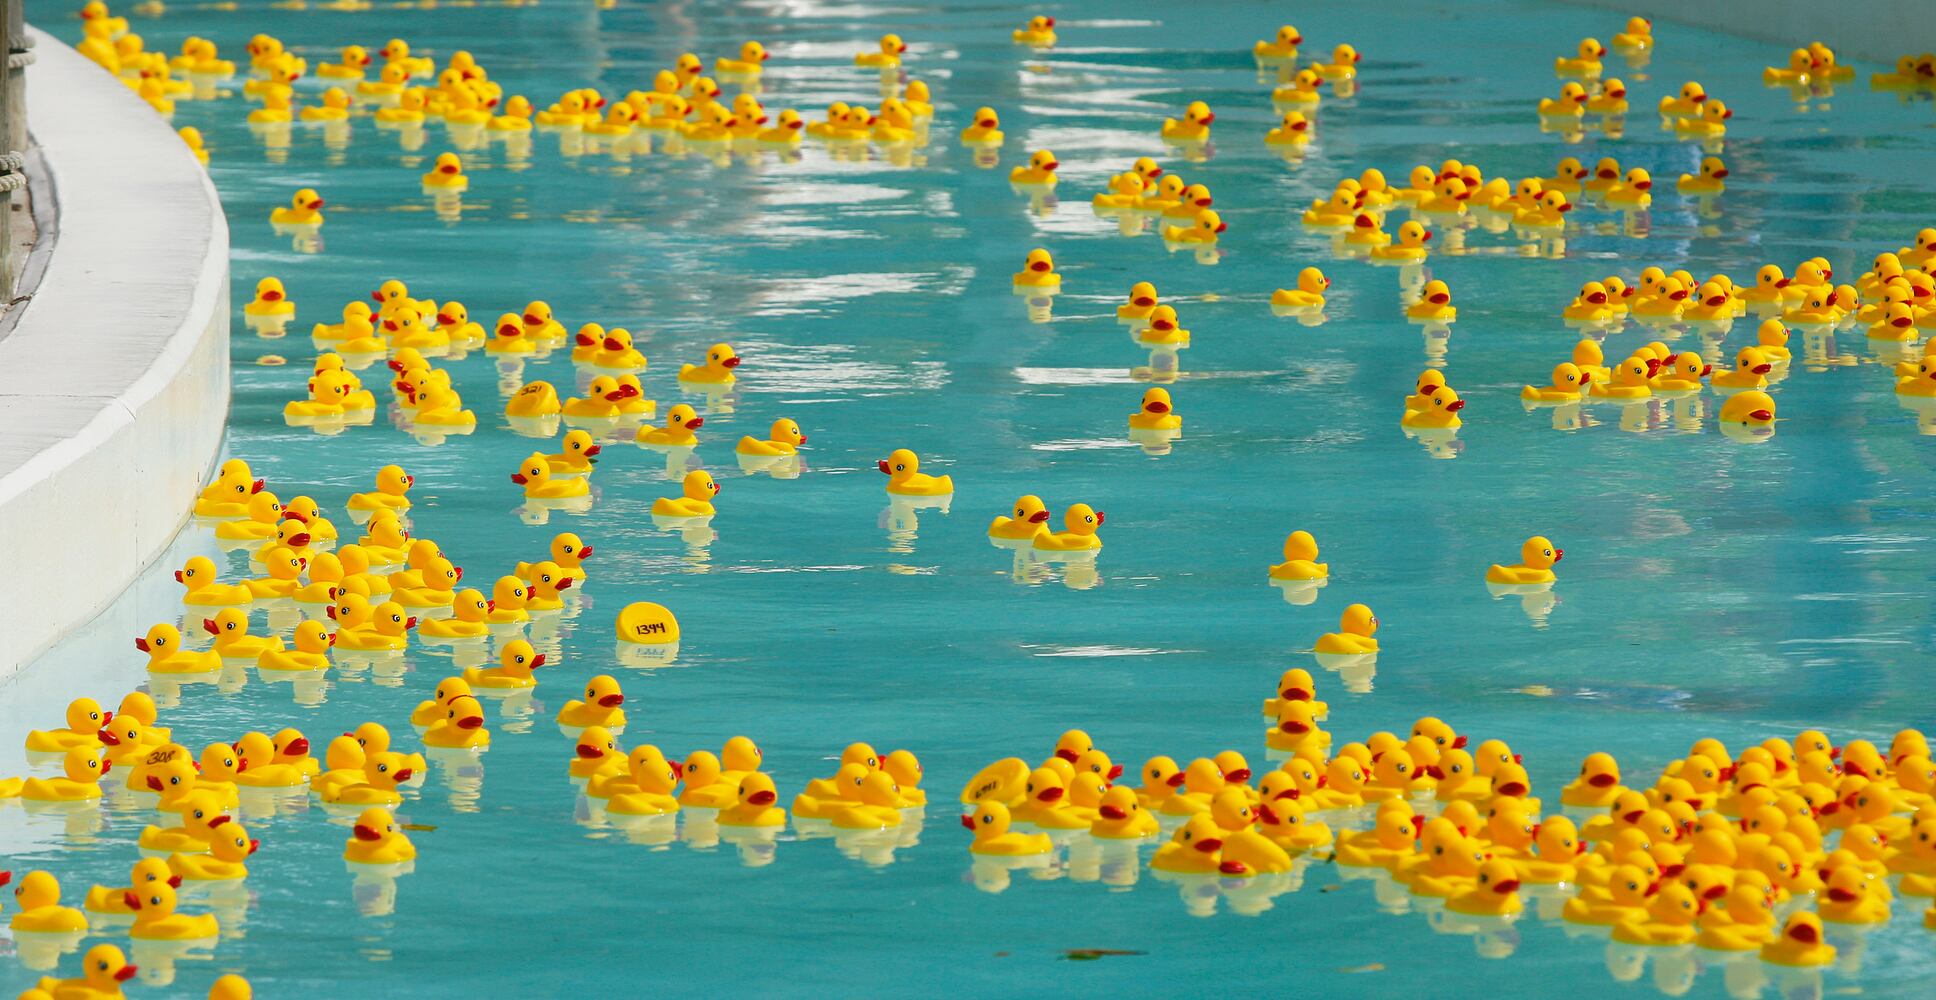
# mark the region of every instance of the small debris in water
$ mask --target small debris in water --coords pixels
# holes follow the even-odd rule
[[[1064,951],[1063,956],[1066,960],[1075,961],[1093,961],[1104,957],[1127,956],[1140,956],[1147,953],[1139,950],[1097,949],[1070,949]]]
[[[1383,963],[1370,963],[1365,965],[1339,968],[1337,971],[1344,974],[1350,974],[1367,973],[1384,971],[1386,967]]]
[[[1550,687],[1543,685],[1530,685],[1517,689],[1516,693],[1536,697],[1552,697],[1555,691]]]
[[[439,828],[435,825],[410,823],[401,824],[402,829],[410,831],[425,832],[434,832]]]
[[[280,355],[274,354],[267,354],[259,357],[256,362],[257,366],[272,367],[287,365],[287,359]]]
[[[1319,891],[1322,893],[1327,893],[1337,891],[1343,888],[1341,884],[1330,884],[1321,887]]]

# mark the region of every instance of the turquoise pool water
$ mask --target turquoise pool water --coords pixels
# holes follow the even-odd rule
[[[1612,155],[1670,181],[1701,155],[1636,114],[1623,137],[1567,145],[1533,127],[1532,101],[1557,91],[1549,60],[1621,23],[1605,12],[1488,1],[1368,18],[1341,4],[1295,14],[1314,52],[1348,40],[1365,52],[1358,96],[1324,103],[1310,155],[1288,165],[1260,142],[1277,118],[1247,50],[1284,12],[1252,2],[1162,21],[1113,4],[1058,3],[1059,49],[1033,56],[1008,41],[1030,11],[982,6],[557,5],[345,12],[179,6],[133,23],[155,49],[206,34],[232,59],[254,31],[275,33],[314,63],[397,34],[438,58],[460,46],[541,107],[573,85],[624,92],[688,49],[713,58],[751,36],[774,48],[763,101],[819,119],[829,100],[878,102],[877,78],[848,59],[884,31],[899,31],[939,107],[923,163],[835,162],[810,142],[797,162],[564,156],[550,135],[513,171],[500,145],[469,153],[462,221],[440,221],[416,180],[446,143],[439,128],[414,152],[360,118],[342,150],[298,126],[286,151],[267,152],[242,124],[245,102],[182,103],[175,122],[202,128],[231,223],[237,310],[265,274],[287,282],[304,331],[391,276],[489,320],[541,297],[570,329],[589,321],[632,329],[652,363],[646,393],[670,406],[677,367],[727,339],[746,357],[732,411],[709,410],[696,461],[723,482],[715,538],[700,546],[651,525],[651,499],[678,491],[660,455],[608,445],[590,514],[524,525],[508,474],[538,443],[504,431],[498,373],[482,354],[448,364],[481,428],[428,448],[383,421],[327,438],[282,423],[314,353],[301,336],[261,341],[237,325],[231,448],[285,497],[307,492],[335,511],[390,460],[417,475],[413,527],[486,582],[573,529],[599,550],[526,719],[500,719],[480,776],[438,768],[401,810],[422,854],[392,902],[343,871],[344,828],[310,807],[261,821],[247,898],[217,910],[235,933],[148,995],[198,995],[220,971],[244,971],[264,996],[699,993],[1260,993],[1580,996],[1622,993],[1604,942],[1531,917],[1483,946],[1379,906],[1370,887],[1320,862],[1301,869],[1302,888],[1260,905],[1081,862],[981,892],[951,802],[962,781],[995,757],[1045,757],[1063,728],[1082,726],[1122,764],[1238,748],[1262,762],[1257,703],[1353,600],[1376,609],[1384,651],[1365,692],[1318,672],[1340,741],[1437,713],[1473,737],[1507,739],[1549,796],[1594,748],[1616,753],[1634,782],[1710,734],[1734,747],[1816,726],[1841,739],[1930,724],[1932,446],[1857,333],[1774,388],[1783,420],[1771,441],[1747,446],[1673,412],[1629,433],[1609,407],[1572,432],[1518,403],[1577,339],[1556,317],[1583,281],[1652,264],[1736,275],[1822,253],[1849,276],[1929,222],[1930,105],[1851,86],[1802,107],[1758,78],[1783,50],[1670,25],[1645,72],[1622,71],[1641,109],[1689,78],[1730,102],[1729,190],[1711,219],[1661,185],[1641,238],[1585,208],[1561,259],[1522,259],[1507,236],[1476,233],[1429,268],[1452,285],[1461,316],[1438,360],[1469,402],[1456,458],[1441,461],[1401,433],[1397,417],[1429,344],[1400,318],[1396,272],[1338,260],[1295,220],[1341,176],[1457,157],[1507,177],[1550,174],[1558,157]],[[627,745],[647,739],[678,755],[752,735],[787,799],[856,739],[918,752],[935,803],[890,859],[788,834],[760,867],[704,836],[653,846],[587,823],[551,715],[586,676],[617,672],[629,695]],[[190,688],[164,718],[188,745],[295,724],[317,741],[373,718],[409,742],[407,711],[453,668],[448,652],[412,649],[399,676],[336,675],[323,690]],[[1210,185],[1229,228],[1213,267],[1095,217],[1086,199],[1140,154]],[[83,630],[6,687],[0,761],[18,773],[20,734],[82,692],[112,702],[147,678],[120,619]],[[146,811],[109,805],[97,824],[0,809],[7,868],[54,870],[70,894],[124,879]],[[1153,280],[1196,335],[1171,390],[1187,425],[1169,454],[1148,455],[1122,437],[1148,365],[1112,313],[1134,281]],[[1108,512],[1095,580],[1016,579],[1010,556],[985,540],[986,521],[1027,492]],[[1910,996],[1936,963],[1911,899],[1826,977],[1827,988]],[[1555,605],[1537,619],[1480,581],[1535,531],[1568,550]],[[614,664],[612,617],[635,599],[673,607],[686,635],[675,666],[641,671]],[[873,463],[902,446],[957,480],[951,510],[891,513]],[[800,479],[741,475],[731,442],[785,415],[812,436]],[[1290,605],[1264,575],[1294,528],[1315,533],[1334,574],[1311,605]],[[1705,997],[1749,990],[1753,971],[1673,959],[1618,975]],[[210,543],[192,530],[117,609],[145,623],[180,613],[171,570]],[[1329,322],[1313,328],[1270,315],[1268,295],[1314,263],[1333,278]],[[1217,110],[1214,157],[1184,164],[1156,141],[1157,123],[1196,98]],[[322,253],[299,253],[265,218],[302,185],[329,198]],[[1067,276],[1048,323],[1032,323],[1008,277],[1039,244]],[[1034,213],[1005,174],[1042,146],[1061,157],[1060,205]],[[982,169],[951,138],[980,104],[997,107],[1009,137],[996,170]],[[73,41],[70,3],[33,3],[36,22]],[[557,354],[524,374],[571,383],[570,360]],[[38,972],[0,961],[0,990],[24,988]],[[1137,953],[1066,962],[1071,948]],[[1737,322],[1726,360],[1753,329]]]

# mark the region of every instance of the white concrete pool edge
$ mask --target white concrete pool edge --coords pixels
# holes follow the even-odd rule
[[[28,121],[55,199],[54,242],[42,276],[12,331],[0,340],[0,565],[0,680],[6,679],[72,629],[102,612],[175,537],[220,449],[229,403],[228,231],[216,191],[174,130],[126,86],[44,32],[32,28],[38,61],[27,70]]]
[[[1636,15],[1662,21],[1682,23],[1771,43],[1770,65],[1784,65],[1788,51],[1818,40],[1834,49],[1840,59],[1860,59],[1892,65],[1902,55],[1936,51],[1936,12],[1927,0],[1871,0],[1856,6],[1809,3],[1798,0],[1712,0],[1696,5],[1659,0],[1567,0],[1572,3],[1619,12],[1598,37],[1609,43],[1613,34],[1624,29],[1625,17]]]

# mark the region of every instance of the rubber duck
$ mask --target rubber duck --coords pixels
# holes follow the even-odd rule
[[[1681,174],[1677,182],[1677,190],[1684,194],[1700,197],[1709,197],[1721,194],[1725,191],[1724,179],[1729,175],[1729,171],[1720,157],[1708,156],[1701,160],[1698,174]]]
[[[1373,260],[1413,263],[1421,262],[1429,255],[1426,245],[1431,239],[1433,234],[1416,221],[1407,221],[1399,227],[1393,242],[1387,245],[1374,247],[1369,254]]]
[[[1068,508],[1064,514],[1065,531],[1053,532],[1043,531],[1033,536],[1032,546],[1039,551],[1087,551],[1101,549],[1102,542],[1097,533],[1104,522],[1105,515],[1086,504],[1077,503]]]
[[[172,873],[167,861],[161,858],[145,857],[135,862],[131,870],[129,887],[92,886],[84,896],[83,909],[93,913],[125,915],[133,912],[125,898],[128,893],[139,893],[153,883],[166,883],[175,888],[180,888],[181,877]]]
[[[258,281],[254,298],[243,307],[245,315],[256,317],[293,317],[295,310],[295,303],[288,298],[283,285],[278,278],[266,277]]]
[[[1253,55],[1261,62],[1295,62],[1299,54],[1298,47],[1303,43],[1303,37],[1296,27],[1287,24],[1280,27],[1271,39],[1257,41],[1253,47]]]
[[[735,447],[736,454],[767,457],[796,455],[799,446],[807,442],[807,437],[794,420],[782,418],[772,424],[766,439],[757,439],[750,436],[742,437]]]
[[[1647,208],[1651,203],[1651,177],[1645,169],[1633,168],[1628,171],[1619,183],[1605,191],[1602,195],[1608,206],[1625,210],[1639,210]]]
[[[1887,884],[1855,863],[1843,863],[1830,867],[1824,879],[1824,887],[1817,902],[1817,913],[1824,921],[1842,924],[1868,925],[1886,923],[1891,915]]]
[[[711,517],[715,512],[713,501],[721,488],[708,473],[702,470],[693,470],[685,475],[682,481],[682,493],[680,497],[670,498],[662,497],[655,500],[652,506],[652,513],[659,516],[676,517]]]
[[[150,673],[173,674],[206,673],[221,670],[221,656],[213,651],[195,652],[183,647],[179,631],[169,623],[159,623],[148,630],[146,634],[135,639],[135,647],[149,655],[147,666]]]
[[[1757,347],[1749,346],[1741,349],[1736,355],[1736,367],[1731,370],[1715,370],[1708,383],[1716,389],[1739,390],[1757,390],[1767,388],[1766,376],[1772,371],[1773,367],[1766,354]]]
[[[1550,385],[1537,387],[1528,385],[1521,388],[1521,399],[1530,402],[1557,403],[1579,402],[1582,393],[1591,383],[1592,378],[1573,363],[1561,363],[1553,368]]]
[[[1309,68],[1321,78],[1327,81],[1349,80],[1355,78],[1358,64],[1361,60],[1361,55],[1352,45],[1342,44],[1335,47],[1329,63],[1315,63]]]
[[[23,782],[18,793],[22,800],[32,802],[83,802],[98,799],[101,795],[99,780],[113,765],[101,758],[101,748],[98,744],[94,746],[75,746],[65,753],[62,764],[63,777],[49,778],[29,777]]]
[[[627,754],[627,769],[624,777],[612,776],[593,780],[587,789],[588,794],[609,800],[607,810],[622,816],[656,816],[679,812],[681,807],[674,793],[680,778],[678,764],[668,762],[656,746],[640,745]]]
[[[1170,840],[1159,848],[1150,863],[1153,869],[1184,874],[1220,874],[1237,875],[1246,873],[1241,862],[1232,861],[1226,864],[1220,855],[1225,842],[1222,832],[1208,814],[1197,814],[1180,826]]]
[[[417,853],[415,847],[403,833],[390,812],[382,807],[371,807],[359,814],[352,829],[353,836],[345,842],[344,860],[353,864],[376,865],[390,865],[414,860]]]
[[[1651,880],[1641,867],[1623,863],[1608,870],[1603,891],[1581,893],[1568,900],[1562,910],[1562,918],[1570,922],[1592,924],[1613,925],[1646,919]]]
[[[1646,358],[1636,355],[1613,367],[1610,380],[1606,382],[1594,381],[1589,387],[1589,395],[1595,398],[1628,399],[1650,398],[1653,393],[1648,379],[1651,367]]]
[[[1167,305],[1160,305],[1152,309],[1147,318],[1145,326],[1136,333],[1136,340],[1148,344],[1188,347],[1190,341],[1190,331],[1181,327],[1175,308]]]
[[[1423,822],[1415,825],[1415,815],[1411,806],[1401,799],[1392,799],[1379,806],[1371,829],[1338,834],[1335,860],[1339,865],[1349,867],[1379,867],[1388,868],[1413,855],[1416,835]]]
[[[629,397],[626,389],[614,376],[602,375],[591,379],[584,397],[573,397],[562,404],[561,411],[565,417],[590,421],[609,421],[618,418],[622,413],[621,404]]]
[[[446,703],[444,717],[431,724],[422,735],[425,746],[441,748],[481,750],[488,747],[491,739],[489,731],[484,725],[485,721],[481,704],[475,697],[468,695],[455,695]]]
[[[525,497],[535,499],[552,499],[589,496],[589,482],[586,476],[569,476],[554,479],[549,462],[543,453],[534,452],[521,463],[517,472],[510,475],[512,482],[522,485]]]
[[[972,853],[993,856],[1030,856],[1050,853],[1054,847],[1048,835],[1040,833],[1027,834],[1010,832],[1010,813],[1008,807],[998,802],[980,802],[973,811],[961,817],[961,823],[975,834],[969,849]]]
[[[535,611],[547,611],[563,609],[562,592],[570,588],[576,581],[575,577],[567,573],[557,564],[548,560],[529,565],[525,579],[529,584],[525,607]]]
[[[499,655],[499,666],[490,668],[466,668],[462,678],[472,687],[478,689],[514,690],[535,688],[537,681],[532,672],[546,663],[545,654],[537,653],[529,643],[519,638],[504,644]]]
[[[1274,723],[1266,734],[1266,746],[1272,750],[1287,753],[1305,753],[1321,759],[1328,753],[1332,744],[1332,735],[1317,724],[1315,706],[1311,701],[1286,698],[1278,698]]]
[[[1576,57],[1560,57],[1555,59],[1554,68],[1556,76],[1567,77],[1596,78],[1600,76],[1602,68],[1601,61],[1607,53],[1607,49],[1595,38],[1585,38],[1578,44]]]
[[[721,343],[710,347],[703,365],[682,365],[678,379],[684,382],[706,384],[729,385],[735,382],[735,370],[742,360],[729,344]]]
[[[1451,429],[1463,425],[1459,413],[1466,404],[1449,385],[1439,385],[1426,396],[1426,405],[1418,409],[1407,409],[1401,419],[1401,426],[1412,428],[1432,428]]]
[[[1603,82],[1596,93],[1589,97],[1585,104],[1585,108],[1588,113],[1613,118],[1624,116],[1629,111],[1628,92],[1626,85],[1618,78],[1609,78]]]
[[[538,346],[537,342],[526,336],[519,314],[506,312],[499,317],[493,329],[494,334],[484,346],[485,353],[501,355],[526,355],[536,353]]]
[[[997,516],[988,528],[988,535],[992,538],[1027,541],[1047,532],[1046,522],[1050,519],[1050,513],[1040,497],[1031,494],[1020,497],[1013,507],[1014,516]]]
[[[1369,607],[1363,604],[1352,604],[1345,609],[1340,620],[1339,632],[1322,634],[1316,642],[1316,653],[1355,655],[1378,652],[1378,642],[1373,636],[1378,628],[1378,621]]]
[[[1881,318],[1867,329],[1868,339],[1898,342],[1911,342],[1917,339],[1915,310],[1908,302],[1889,302],[1884,308]]]
[[[1495,564],[1488,569],[1485,577],[1489,583],[1513,585],[1544,584],[1554,582],[1556,578],[1552,567],[1563,558],[1563,549],[1557,548],[1545,536],[1531,536],[1523,543],[1521,551],[1522,563],[1510,566]]]
[[[920,460],[915,453],[907,449],[895,449],[887,459],[878,462],[879,472],[890,477],[884,489],[890,494],[904,496],[948,496],[954,493],[954,487],[951,476],[930,476],[919,472]]]
[[[1577,121],[1584,116],[1587,93],[1584,87],[1574,82],[1569,82],[1561,86],[1558,98],[1541,98],[1537,105],[1537,111],[1540,118],[1548,122]]]
[[[857,53],[854,58],[855,65],[860,66],[888,69],[899,67],[901,58],[909,46],[896,34],[885,34],[879,41],[877,51]]]
[[[736,801],[718,811],[717,822],[723,826],[748,827],[783,827],[786,822],[786,811],[777,805],[777,789],[770,777],[762,773],[752,772],[741,778],[736,785]]]
[[[81,910],[60,905],[60,884],[53,874],[37,869],[23,876],[14,891],[18,911],[10,918],[9,927],[16,932],[67,934],[87,931],[88,926],[86,916]],[[117,981],[124,981],[130,976],[119,976]]]
[[[1325,304],[1325,294],[1331,282],[1317,267],[1306,267],[1299,272],[1296,289],[1275,289],[1271,299],[1271,305],[1282,308],[1309,309],[1322,310]]]
[[[1708,101],[1708,96],[1703,85],[1696,81],[1689,81],[1682,86],[1676,95],[1662,98],[1659,104],[1660,114],[1665,117],[1697,117],[1702,114],[1703,105]]]
[[[1669,947],[1692,943],[1697,935],[1696,921],[1705,909],[1705,902],[1697,898],[1687,886],[1678,881],[1663,882],[1652,894],[1642,915],[1632,915],[1614,925],[1612,939],[1621,943],[1648,946]]]
[[[555,387],[548,381],[533,381],[521,386],[506,403],[506,413],[507,417],[532,418],[559,415],[563,408]]]
[[[587,683],[583,701],[574,699],[566,702],[559,712],[556,720],[560,726],[573,727],[603,726],[610,731],[622,731],[625,725],[625,715],[622,708],[625,698],[617,680],[609,675],[597,675]]]
[[[1015,43],[1037,48],[1053,47],[1057,41],[1054,29],[1056,22],[1054,17],[1038,15],[1031,18],[1023,28],[1013,31],[1012,36]]]
[[[1057,182],[1056,172],[1060,164],[1054,153],[1048,150],[1039,150],[1033,154],[1026,165],[1014,168],[1010,174],[1010,182],[1015,185],[1045,187],[1053,187]]]
[[[964,145],[975,146],[1000,146],[1006,138],[1000,129],[999,117],[995,109],[985,106],[976,109],[971,124],[961,130],[960,139]]]
[[[272,224],[290,226],[321,226],[325,220],[321,209],[325,208],[325,201],[315,189],[303,188],[292,194],[290,206],[273,209],[269,218]]]
[[[396,602],[386,601],[369,609],[367,621],[356,625],[346,625],[343,610],[346,606],[352,607],[362,599],[349,595],[334,608],[338,628],[334,641],[338,648],[348,650],[368,650],[381,651],[406,649],[408,644],[407,631],[416,626],[417,617],[405,615],[405,609]],[[353,621],[357,614],[353,613],[347,617]]]
[[[1407,317],[1411,321],[1444,324],[1456,321],[1458,311],[1452,304],[1448,285],[1442,280],[1435,279],[1424,284],[1418,298],[1404,310]]]
[[[1726,131],[1725,122],[1732,117],[1732,111],[1722,102],[1717,99],[1703,102],[1698,116],[1683,116],[1674,119],[1675,128],[1678,133],[1710,138],[1723,136]]]
[[[1804,911],[1790,914],[1783,925],[1779,934],[1760,948],[1760,956],[1763,961],[1780,965],[1796,967],[1825,967],[1835,963],[1837,948],[1825,942],[1821,918],[1816,913]]]
[[[588,476],[595,468],[598,456],[603,450],[585,430],[571,430],[561,440],[561,452],[544,455],[553,476]]]
[[[375,491],[352,494],[347,503],[347,508],[352,511],[370,511],[385,510],[398,511],[409,510],[411,503],[407,494],[414,481],[414,477],[406,473],[402,467],[393,464],[382,467],[375,476]]]
[[[771,55],[759,41],[748,40],[740,46],[737,58],[721,57],[715,60],[714,72],[723,77],[757,77],[762,73],[764,64]]]
[[[1295,147],[1308,144],[1311,140],[1311,123],[1304,114],[1298,111],[1291,111],[1284,114],[1279,126],[1267,132],[1265,139],[1266,145]]]
[[[282,641],[272,636],[251,636],[248,631],[248,612],[234,607],[221,610],[214,618],[206,618],[202,620],[203,629],[215,638],[210,649],[222,658],[257,659],[266,653],[283,649]]]
[[[1030,251],[1025,260],[1024,270],[1016,273],[1013,278],[1013,284],[1017,287],[1040,288],[1059,288],[1061,284],[1061,275],[1055,271],[1052,258],[1046,249],[1037,248]]]
[[[1161,129],[1161,137],[1167,141],[1181,143],[1206,143],[1210,137],[1210,127],[1216,117],[1205,102],[1195,101],[1187,105],[1181,117],[1164,120]]]
[[[213,827],[207,842],[207,853],[176,853],[169,856],[165,864],[172,877],[162,883],[180,889],[182,882],[230,882],[245,879],[249,875],[245,860],[259,849],[260,843],[249,836],[248,832],[240,823],[224,820]]]
[[[70,702],[65,711],[66,728],[49,730],[30,730],[25,739],[25,750],[37,753],[64,753],[73,749],[98,749],[102,742],[98,734],[112,719],[113,713],[104,712],[95,700],[87,698],[79,698]]]
[[[1164,226],[1162,233],[1164,240],[1171,243],[1216,244],[1219,236],[1228,228],[1216,211],[1206,209],[1196,214],[1194,223],[1188,226]]]

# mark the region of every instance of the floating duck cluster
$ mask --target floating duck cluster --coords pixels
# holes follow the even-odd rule
[[[1919,730],[1897,732],[1886,755],[1864,739],[1836,747],[1817,730],[1765,741],[1734,756],[1717,739],[1700,739],[1648,787],[1627,787],[1614,756],[1593,752],[1551,805],[1535,796],[1520,756],[1497,738],[1474,744],[1437,717],[1420,718],[1407,737],[1385,732],[1338,746],[1321,724],[1330,714],[1307,671],[1292,668],[1264,704],[1267,755],[1283,763],[1256,777],[1244,753],[1231,749],[1181,765],[1171,756],[1150,757],[1132,779],[1080,729],[1065,732],[1039,767],[1013,756],[990,764],[961,791],[977,884],[989,892],[1007,889],[1011,870],[1124,885],[1137,881],[1143,843],[1158,844],[1147,865],[1159,880],[1179,882],[1192,910],[1214,910],[1219,899],[1248,914],[1270,908],[1273,897],[1298,889],[1311,864],[1332,862],[1346,879],[1372,879],[1382,909],[1426,913],[1435,931],[1476,937],[1480,953],[1499,958],[1514,948],[1507,927],[1533,904],[1538,919],[1603,929],[1611,937],[1608,965],[1627,980],[1648,961],[1685,964],[1692,945],[1724,964],[1733,953],[1785,969],[1819,969],[1838,961],[1824,923],[1860,945],[1859,930],[1889,921],[1895,895],[1936,895],[1936,767]],[[1936,905],[1923,918],[1936,928]]]

